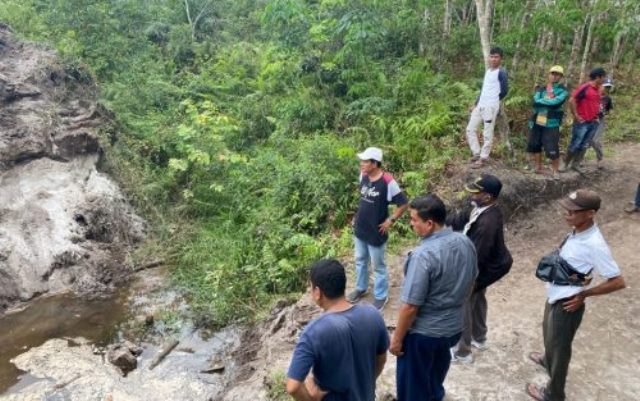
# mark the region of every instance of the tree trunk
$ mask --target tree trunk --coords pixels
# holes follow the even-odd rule
[[[569,62],[566,73],[567,81],[567,85],[570,85],[574,78],[574,67],[576,63],[580,47],[581,47],[584,30],[584,25],[579,25],[574,31],[574,37],[572,45],[571,53]],[[588,15],[585,19],[585,25],[587,19]]]
[[[443,38],[445,41],[449,38],[451,29],[451,0],[446,0],[445,3],[444,19],[443,26]]]
[[[492,4],[493,0],[475,0],[477,17],[478,24],[479,28],[480,40],[486,68],[489,69],[488,59],[490,48],[490,38],[491,16]]]
[[[624,47],[624,43],[625,33],[623,29],[616,34],[614,41],[614,45],[611,57],[610,62],[609,68],[611,77],[613,77],[620,60],[620,56]]]
[[[519,60],[519,55],[520,49],[522,42],[522,32],[523,28],[526,24],[529,18],[533,0],[527,0],[522,16],[521,23],[518,29],[519,33],[514,52],[512,60],[512,64],[510,74],[514,79],[517,73],[517,68]]]
[[[554,33],[549,29],[545,28],[542,34],[542,39],[540,42],[540,46],[538,49],[541,56],[540,57],[537,68],[535,73],[535,77],[534,82],[538,83],[540,81],[540,77],[545,77],[545,67],[546,55],[548,54],[552,44],[553,40]]]
[[[586,68],[589,57],[591,44],[592,40],[593,30],[595,23],[596,17],[593,11],[589,19],[589,24],[587,33],[587,37],[584,45],[584,49],[581,63],[580,72],[580,82],[584,82],[586,74]]]
[[[553,59],[552,64],[554,65],[558,64],[558,55],[562,48],[562,42],[563,36],[560,32],[556,37],[556,39],[553,50]]]

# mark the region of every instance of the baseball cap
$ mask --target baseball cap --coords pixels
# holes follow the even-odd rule
[[[465,186],[466,191],[473,193],[485,192],[491,195],[495,198],[499,196],[502,186],[501,181],[496,177],[492,175],[488,174],[484,174]]]
[[[608,87],[613,87],[613,80],[610,78],[606,78],[603,84],[603,86]]]
[[[555,65],[551,67],[549,71],[551,73],[558,73],[562,75],[564,75],[564,70],[562,66],[558,65]]]
[[[383,154],[382,150],[376,147],[368,147],[362,153],[358,153],[357,155],[360,160],[374,160],[380,162],[382,162],[383,158]]]
[[[601,203],[601,199],[596,192],[586,189],[579,189],[571,193],[561,200],[559,202],[561,206],[570,211],[593,210],[599,210]]]
[[[606,73],[606,71],[601,67],[597,67],[592,69],[589,75],[590,79],[594,80],[595,79],[599,77],[605,77]]]

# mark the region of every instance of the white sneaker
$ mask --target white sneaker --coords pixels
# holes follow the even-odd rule
[[[471,345],[477,349],[482,351],[487,349],[488,347],[486,341],[480,342],[473,340],[471,341]]]
[[[457,356],[453,350],[451,350],[451,363],[455,364],[459,364],[468,365],[473,363],[473,355],[471,354],[468,355],[463,357],[461,356]]]

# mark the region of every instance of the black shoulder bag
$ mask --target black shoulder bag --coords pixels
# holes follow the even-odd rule
[[[591,281],[591,270],[586,274],[576,271],[565,259],[560,256],[560,251],[570,236],[566,235],[559,248],[548,254],[542,257],[538,264],[536,271],[536,277],[543,281],[562,286],[572,285],[573,286],[587,286]]]

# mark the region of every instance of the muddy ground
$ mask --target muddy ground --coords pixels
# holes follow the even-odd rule
[[[534,277],[534,269],[539,258],[558,244],[569,230],[555,201],[550,199],[525,213],[527,198],[533,202],[550,194],[558,196],[578,186],[589,187],[599,192],[603,199],[603,206],[598,215],[598,223],[607,240],[628,284],[628,288],[617,293],[589,299],[583,322],[575,340],[567,388],[567,400],[602,401],[636,401],[640,399],[640,383],[637,379],[640,368],[640,299],[636,289],[640,283],[640,255],[637,248],[640,235],[640,214],[628,215],[622,210],[633,197],[640,178],[640,144],[628,144],[612,148],[604,171],[598,171],[588,166],[584,175],[569,174],[559,183],[537,177],[514,193],[505,188],[509,198],[519,198],[525,205],[518,210],[510,205],[508,214],[516,213],[506,228],[508,245],[514,256],[514,265],[509,275],[488,290],[489,314],[488,350],[474,353],[475,361],[470,365],[453,365],[446,382],[447,401],[517,401],[530,399],[523,390],[527,381],[543,384],[547,381],[544,371],[526,359],[529,351],[542,349],[541,321],[545,299],[545,285]],[[304,296],[296,305],[274,312],[272,320],[266,324],[260,340],[261,346],[254,361],[247,365],[254,373],[227,393],[225,400],[267,400],[280,389],[297,336],[306,323],[320,312]],[[388,326],[393,327],[396,321],[404,255],[389,256],[388,261],[391,273],[391,297],[384,314]],[[390,357],[378,384],[378,399],[390,399],[395,395],[395,357]],[[350,282],[355,275],[350,264]]]

